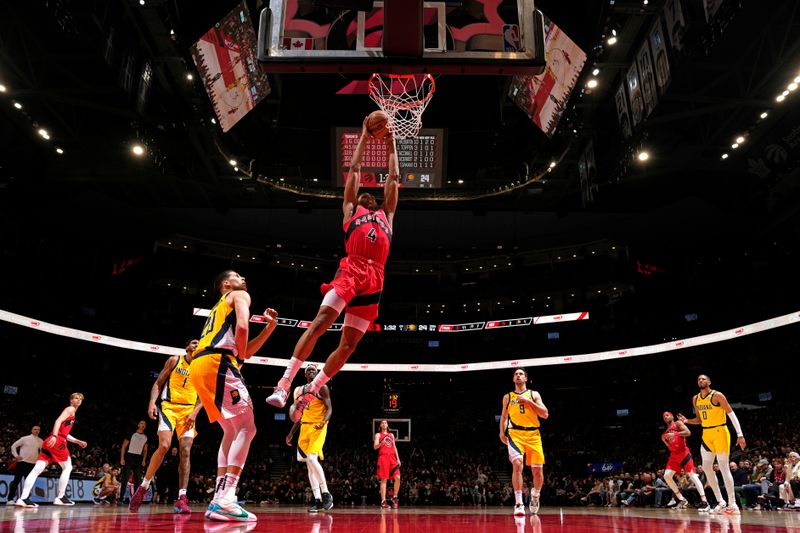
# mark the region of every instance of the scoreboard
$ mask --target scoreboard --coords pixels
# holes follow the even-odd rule
[[[400,169],[399,183],[402,188],[441,188],[444,180],[445,129],[423,129],[416,138],[396,139],[398,161]],[[388,175],[388,145],[381,140],[370,139],[367,144],[361,167],[361,187],[374,188],[383,187]],[[344,187],[351,160],[361,134],[361,128],[339,128],[334,129],[334,159],[333,164],[335,185]]]
[[[389,393],[383,393],[383,409],[385,413],[398,413],[400,410],[400,395],[394,391]]]

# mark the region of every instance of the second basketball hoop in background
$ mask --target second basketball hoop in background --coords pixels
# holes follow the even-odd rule
[[[387,136],[391,133],[390,124],[390,117],[385,111],[377,110],[369,114],[366,121],[367,132],[374,138],[383,138]]]

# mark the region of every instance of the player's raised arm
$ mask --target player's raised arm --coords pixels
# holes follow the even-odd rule
[[[398,157],[396,151],[396,143],[393,135],[387,139],[388,149],[388,176],[384,186],[384,200],[383,209],[391,226],[393,221],[393,217],[397,207],[399,191],[398,177],[399,175],[399,168]]]
[[[362,130],[361,136],[352,157],[344,191],[343,212],[345,220],[348,220],[352,215],[357,198],[360,185],[361,173],[361,165],[369,136],[366,129],[366,119],[365,119]]]

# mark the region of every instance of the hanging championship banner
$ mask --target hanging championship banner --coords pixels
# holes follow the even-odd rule
[[[632,130],[630,122],[630,117],[625,90],[625,80],[620,85],[620,86],[615,95],[615,101],[620,127],[624,138],[630,138],[632,134]]]
[[[642,121],[644,114],[644,104],[643,99],[636,61],[635,61],[628,70],[626,76],[626,80],[627,90],[631,108],[631,124],[634,128]]]
[[[683,45],[682,41],[686,29],[686,25],[680,0],[667,0],[664,7],[665,17],[665,21],[671,45],[676,50],[681,50]]]
[[[670,82],[670,70],[662,28],[661,24],[661,20],[657,20],[649,34],[649,39],[654,66],[656,83],[658,96],[662,96]]]
[[[656,105],[657,99],[654,75],[649,46],[648,42],[645,41],[636,56],[636,60],[639,72],[641,85],[641,90],[644,97],[646,116],[650,116]]]

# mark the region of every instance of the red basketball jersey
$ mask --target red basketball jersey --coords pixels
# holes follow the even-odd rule
[[[370,260],[383,267],[388,259],[392,236],[392,231],[385,213],[381,208],[376,211],[370,211],[363,206],[357,205],[353,215],[343,226],[345,234],[345,249],[348,256],[357,256]]]
[[[379,452],[379,458],[383,456],[387,456],[393,458],[397,455],[395,455],[394,446],[395,446],[393,434],[385,432],[381,432],[379,439],[380,446],[378,450]]]
[[[672,441],[668,441],[670,452],[673,454],[678,454],[682,453],[686,451],[686,442],[685,437],[679,435],[680,430],[674,422],[665,430],[664,435],[671,433],[675,436]]]
[[[75,417],[76,416],[72,415],[65,420],[61,425],[59,429],[57,437],[61,438],[66,439],[70,433],[73,426],[75,422]]]

